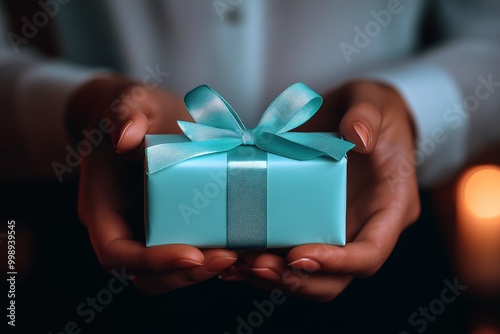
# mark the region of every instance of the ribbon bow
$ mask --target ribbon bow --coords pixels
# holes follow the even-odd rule
[[[146,156],[156,158],[148,160],[148,174],[152,174],[183,161],[199,156],[216,153],[229,151],[241,145],[254,145],[264,151],[297,160],[308,160],[323,156],[329,157],[337,161],[341,160],[349,150],[353,148],[354,144],[324,133],[310,133],[288,132],[304,123],[314,115],[322,104],[322,98],[304,83],[295,83],[282,92],[267,108],[256,127],[252,129],[246,129],[238,116],[231,106],[216,92],[206,85],[198,86],[187,94],[184,99],[187,108],[196,123],[178,121],[178,125],[191,142],[175,143],[167,143],[151,146],[146,149]]]

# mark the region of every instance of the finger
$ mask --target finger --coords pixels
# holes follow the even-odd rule
[[[390,215],[385,212],[377,212],[361,231],[354,241],[343,247],[323,244],[313,244],[297,246],[289,252],[288,257],[289,265],[295,268],[303,270],[316,270],[320,272],[326,272],[338,274],[353,275],[365,277],[373,275],[383,264],[389,256],[397,241],[402,229],[397,219],[390,219]]]
[[[213,257],[217,255],[222,264],[212,259],[207,259],[203,252],[197,248],[189,245],[182,244],[147,247],[141,242],[133,240],[133,236],[128,226],[117,216],[110,214],[107,218],[99,221],[99,223],[91,223],[88,227],[90,238],[102,265],[107,270],[126,268],[128,272],[135,275],[156,274],[161,274],[181,269],[187,269],[206,266],[212,271],[221,271],[236,261],[236,252],[227,250],[219,250],[215,253],[209,253]],[[227,261],[232,262],[226,266]]]
[[[285,284],[293,284],[294,280],[288,277],[289,273],[284,272],[288,269],[288,271],[293,270],[287,266],[285,258],[271,253],[249,252],[241,256],[238,263],[222,274],[228,274],[219,276],[222,280],[237,281],[241,281],[264,290],[271,290],[275,289],[286,290],[289,288]],[[233,280],[233,275],[238,278]],[[285,277],[281,277],[284,273]],[[230,270],[234,267],[234,270]]]
[[[250,266],[250,271],[257,277],[265,282],[258,283],[258,280],[253,282],[265,287],[270,283],[272,283],[274,287],[278,287],[290,291],[295,291],[300,288],[303,280],[309,276],[309,272],[304,271],[288,266],[286,258],[275,254],[267,253],[258,253],[254,254],[250,254],[242,259]]]
[[[322,302],[330,301],[338,296],[352,280],[352,276],[324,274],[301,270],[287,266],[285,258],[269,253],[262,253],[243,260],[252,260],[252,266],[251,271],[255,274],[254,278],[249,277],[245,281],[250,284],[257,287],[268,290],[278,289],[283,291],[288,294]]]
[[[349,106],[349,107],[342,119],[339,127],[341,135],[347,140],[356,144],[354,151],[361,153],[369,153],[373,151],[378,139],[382,122],[382,115],[379,107],[369,102],[364,101],[360,102],[356,102]]]
[[[289,283],[289,287],[278,282],[271,282],[256,276],[246,278],[240,281],[257,288],[268,291],[282,291],[283,294],[319,302],[328,302],[338,297],[352,281],[353,276],[324,274],[298,274],[292,271],[287,271],[282,274]]]
[[[269,253],[257,253],[253,254],[247,254],[242,260],[248,263],[253,274],[263,279],[274,282],[279,282],[282,280],[281,273],[285,271],[288,267],[285,258],[281,256]]]
[[[194,247],[187,245],[166,245],[162,246],[146,247],[140,242],[127,239],[116,239],[109,243],[101,244],[99,239],[91,234],[91,240],[101,263],[104,268],[108,271],[121,268],[126,268],[128,272],[135,275],[154,274],[166,273],[180,269],[188,269],[202,266],[205,260],[204,256],[200,250]]]
[[[146,103],[138,102],[129,102],[129,104],[122,103],[118,108],[116,113],[112,119],[113,124],[116,130],[111,133],[111,138],[116,151],[119,153],[127,152],[137,148],[141,145],[143,139],[149,128],[149,122],[144,112],[147,105]]]
[[[223,249],[212,249],[208,250],[204,250],[205,262],[202,266],[195,268],[184,270],[179,270],[174,272],[157,275],[136,276],[134,282],[141,291],[147,294],[159,294],[185,287],[210,279],[217,275],[222,271],[231,266],[237,259],[236,252]]]
[[[162,273],[178,269],[183,269],[202,266],[205,260],[203,253],[197,248],[187,245],[170,245],[147,247],[141,242],[135,241],[133,234],[126,222],[123,221],[121,216],[107,208],[97,207],[95,219],[88,222],[87,227],[92,244],[98,256],[101,263],[106,270],[125,268],[132,274],[141,274]]]
[[[290,288],[289,293],[292,295],[320,302],[328,302],[338,297],[352,281],[353,277],[349,275],[338,275],[315,273],[301,273],[299,274],[295,273],[296,287]]]
[[[197,248],[187,245],[182,244],[147,247],[141,242],[133,240],[133,235],[128,226],[117,215],[109,214],[107,218],[102,217],[94,222],[88,223],[87,226],[92,244],[103,267],[108,271],[115,269],[125,268],[132,274],[144,274],[163,273],[179,269],[184,269],[202,266],[205,260],[203,253]]]
[[[195,247],[184,245],[161,246],[146,248],[144,244],[136,241],[129,225],[120,213],[123,209],[123,199],[120,192],[120,188],[113,182],[113,176],[116,172],[113,165],[100,162],[110,154],[105,148],[93,152],[93,159],[84,160],[86,173],[81,176],[80,183],[80,189],[79,214],[82,221],[88,230],[91,241],[102,265],[108,270],[126,267],[128,271],[133,273],[152,272],[162,272],[179,268],[191,267],[202,264],[204,260],[204,254]]]

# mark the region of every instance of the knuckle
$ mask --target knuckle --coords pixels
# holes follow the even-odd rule
[[[382,257],[378,256],[372,260],[369,265],[368,265],[359,272],[359,276],[365,278],[370,277],[377,273],[381,268],[385,262],[385,258],[380,258]]]
[[[105,271],[109,273],[110,272],[114,269],[115,269],[115,266],[112,265],[109,260],[109,256],[104,255],[107,253],[101,251],[98,255],[98,259],[101,266]]]
[[[141,260],[140,259],[140,263],[143,263],[147,269],[148,272],[155,273],[163,273],[171,271],[171,270],[168,265],[163,262],[159,261],[155,258],[153,257],[143,256]]]
[[[414,205],[411,205],[409,214],[410,224],[412,224],[419,218],[421,211],[421,205],[419,200],[418,199],[412,204]]]
[[[418,192],[418,189],[415,189],[410,198],[411,199],[406,210],[404,229],[408,228],[409,227],[414,223],[417,221],[420,216],[421,210],[421,205]]]
[[[97,246],[95,245],[94,244],[94,248],[98,258],[99,262],[104,270],[109,273],[113,270],[117,270],[124,266],[120,265],[119,261],[115,256],[108,245]]]
[[[112,121],[115,122],[120,121],[124,121],[128,118],[130,117],[130,112],[131,110],[129,106],[124,104],[122,101],[116,108],[112,116]]]
[[[163,109],[163,105],[159,102],[160,98],[157,93],[153,92],[149,92],[147,93],[147,97],[145,100],[143,104],[143,108],[142,110],[146,117],[151,118],[157,117],[162,114]]]
[[[307,257],[315,258],[324,257],[325,254],[328,254],[329,250],[329,245],[327,244],[327,240],[321,240],[320,243],[314,244],[313,247],[309,247],[307,250]],[[292,254],[298,257],[299,258],[304,257],[300,252],[296,252]]]
[[[382,265],[377,262],[364,269],[360,272],[359,276],[363,278],[367,278],[372,276],[376,273],[378,272]]]
[[[357,102],[353,107],[365,112],[374,113],[378,112],[379,108],[372,102],[368,101],[359,101],[361,102]]]
[[[385,86],[379,83],[374,81],[364,80],[354,80],[348,83],[348,89],[355,95],[362,95],[367,96],[384,94]]]
[[[344,249],[346,248],[340,248],[336,251],[335,256],[330,257],[329,261],[331,261],[331,264],[333,268],[344,268],[347,264],[348,266],[348,254],[347,250]]]

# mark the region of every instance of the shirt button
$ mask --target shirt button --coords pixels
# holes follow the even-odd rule
[[[225,18],[229,24],[237,24],[241,21],[242,17],[241,11],[236,7],[231,10],[226,12],[226,14]]]

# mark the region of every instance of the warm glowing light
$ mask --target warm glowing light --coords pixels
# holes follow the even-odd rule
[[[498,216],[500,219],[500,168],[495,166],[479,166],[468,171],[463,177],[462,192],[466,208],[470,213],[480,218],[493,218]]]

